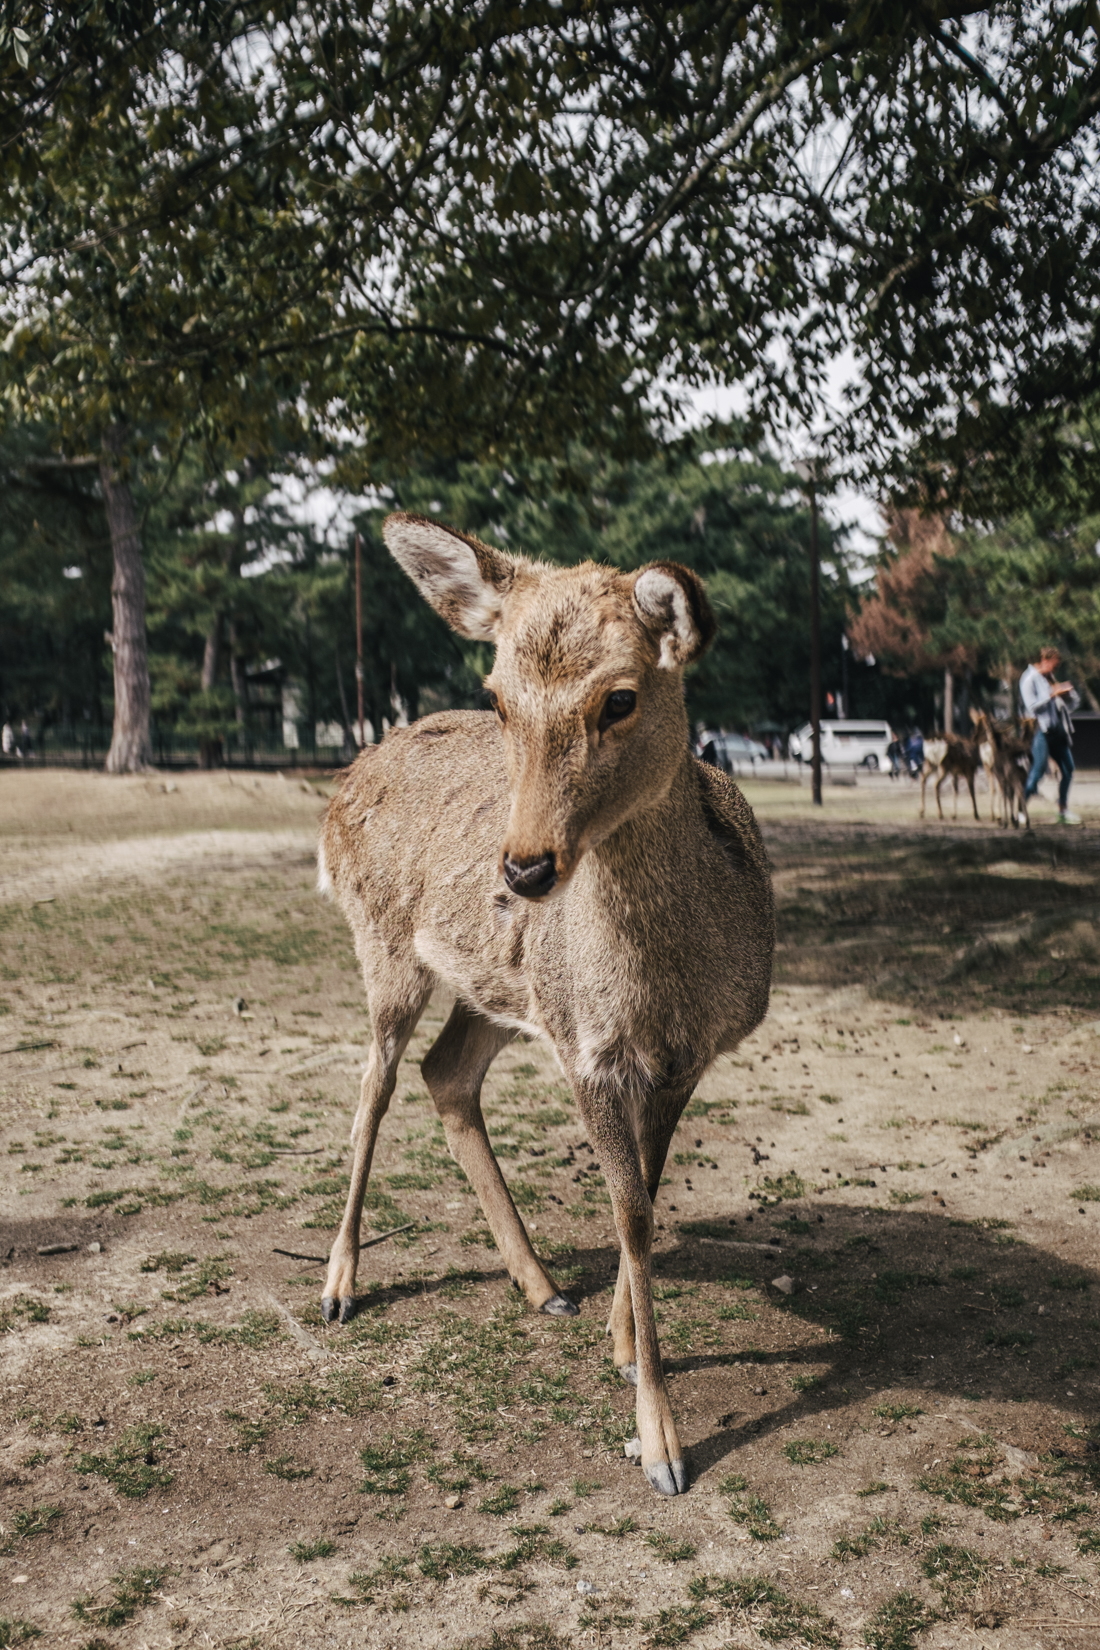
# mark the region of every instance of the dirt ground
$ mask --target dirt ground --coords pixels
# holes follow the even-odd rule
[[[313,890],[312,842],[326,784],[238,774],[114,780],[87,773],[0,773],[0,1360],[0,1648],[32,1638],[64,1647],[414,1646],[502,1650],[684,1645],[1023,1649],[1100,1644],[1100,1303],[1100,947],[1100,786],[1079,786],[1087,828],[1058,831],[1041,805],[1031,834],[918,819],[909,787],[830,788],[818,818],[798,788],[748,784],[774,863],[781,929],[771,1014],[759,1033],[706,1077],[677,1134],[658,1201],[657,1297],[671,1390],[693,1476],[687,1496],[659,1501],[625,1456],[634,1399],[608,1362],[603,1332],[618,1258],[604,1183],[548,1049],[516,1042],[497,1059],[484,1090],[488,1128],[535,1242],[582,1310],[572,1321],[539,1318],[511,1291],[464,1178],[448,1156],[417,1068],[448,1006],[433,1002],[409,1051],[376,1158],[364,1226],[385,1240],[362,1253],[359,1314],[344,1330],[320,1323],[321,1265],[344,1198],[348,1135],[369,1028],[344,922]]]

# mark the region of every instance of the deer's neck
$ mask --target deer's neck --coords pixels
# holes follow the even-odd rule
[[[577,873],[586,896],[595,896],[603,909],[613,911],[624,902],[635,910],[641,901],[649,902],[664,889],[672,889],[689,870],[696,835],[705,829],[692,757],[687,749],[668,789],[656,803],[632,816],[583,859]]]

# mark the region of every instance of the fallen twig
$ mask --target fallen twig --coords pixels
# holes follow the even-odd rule
[[[419,1224],[414,1221],[369,1239],[360,1242],[360,1249],[375,1246],[394,1236],[414,1228]]]
[[[185,1097],[180,1106],[177,1116],[177,1123],[182,1119],[188,1107],[191,1103],[202,1091],[207,1085],[206,1080],[203,1080],[192,1089]]]
[[[37,1050],[58,1046],[57,1039],[39,1042],[23,1043],[0,1051],[0,1055],[4,1055]]]
[[[413,1221],[382,1234],[362,1240],[360,1244],[360,1249],[375,1246],[394,1236],[417,1227],[418,1222]],[[327,1264],[328,1257],[319,1257],[277,1248],[273,1248],[272,1252],[288,1258],[320,1264]]]

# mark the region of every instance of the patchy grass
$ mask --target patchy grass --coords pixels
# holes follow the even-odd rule
[[[441,1581],[453,1576],[471,1575],[489,1567],[481,1544],[454,1544],[445,1542],[437,1544],[426,1544],[421,1547],[417,1560],[417,1567],[427,1579]]]
[[[909,1590],[902,1590],[879,1606],[864,1629],[863,1640],[873,1650],[913,1650],[916,1636],[935,1619],[919,1598]]]
[[[288,1453],[283,1453],[263,1463],[266,1473],[286,1482],[294,1482],[312,1477],[314,1469],[310,1466],[301,1465]]]
[[[51,1533],[63,1516],[63,1509],[53,1504],[43,1504],[15,1512],[10,1519],[10,1535],[16,1539],[28,1539],[41,1535]]]
[[[730,1475],[719,1484],[719,1494],[732,1497],[728,1510],[732,1519],[744,1528],[753,1540],[760,1542],[769,1542],[780,1538],[783,1530],[773,1517],[769,1505],[760,1495],[749,1492],[747,1482],[742,1475]]]
[[[839,1447],[830,1441],[809,1439],[791,1440],[784,1445],[782,1452],[788,1461],[799,1466],[806,1466],[819,1464],[839,1454]]]
[[[772,1643],[794,1639],[820,1650],[839,1650],[841,1637],[834,1621],[823,1614],[816,1605],[803,1603],[793,1598],[765,1576],[750,1576],[740,1581],[701,1575],[689,1584],[689,1594],[698,1604],[715,1603],[720,1607],[717,1615],[707,1615],[701,1625],[720,1620],[728,1613],[743,1627],[752,1626],[760,1638]]]
[[[73,1465],[76,1473],[100,1476],[106,1480],[122,1495],[132,1499],[143,1499],[153,1488],[169,1488],[174,1480],[174,1474],[160,1466],[155,1447],[156,1441],[165,1435],[167,1429],[155,1423],[139,1423],[126,1429],[117,1443],[106,1453],[82,1452]]]
[[[139,1609],[152,1602],[152,1596],[161,1585],[167,1572],[163,1567],[136,1566],[112,1576],[110,1585],[113,1596],[109,1603],[99,1604],[93,1603],[93,1595],[86,1595],[75,1600],[71,1608],[77,1620],[108,1628],[121,1627],[134,1616]]]
[[[661,1559],[671,1563],[683,1562],[694,1558],[698,1547],[689,1541],[678,1542],[665,1532],[651,1531],[645,1536],[646,1544],[655,1549]]]
[[[921,1560],[922,1573],[942,1595],[947,1606],[954,1610],[960,1601],[972,1593],[984,1577],[989,1567],[989,1561],[973,1550],[941,1541],[930,1549]]]
[[[24,1619],[0,1616],[0,1650],[11,1650],[11,1648],[44,1636],[42,1630]]]
[[[312,1542],[296,1542],[290,1545],[287,1550],[295,1561],[301,1564],[307,1563],[319,1558],[329,1557],[336,1553],[337,1549],[335,1544],[327,1538],[320,1538]]]
[[[417,1432],[401,1438],[391,1434],[378,1445],[367,1446],[360,1451],[360,1458],[367,1473],[358,1487],[361,1493],[392,1497],[405,1495],[410,1482],[410,1469],[413,1463],[422,1460],[427,1453],[429,1446],[423,1433]]]

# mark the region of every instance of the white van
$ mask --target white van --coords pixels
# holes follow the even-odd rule
[[[889,767],[888,748],[895,736],[887,722],[849,720],[827,721],[821,723],[821,755],[823,764],[860,765],[872,770]],[[808,723],[789,738],[788,746],[791,757],[806,762],[812,761],[812,725]]]

